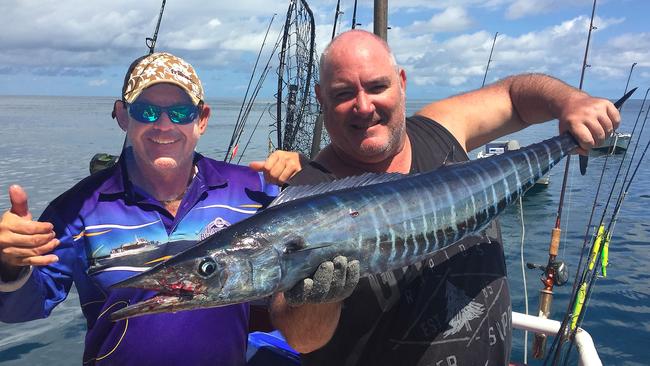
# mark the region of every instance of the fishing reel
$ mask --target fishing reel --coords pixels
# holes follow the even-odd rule
[[[551,264],[552,268],[552,274],[554,272],[553,281],[556,286],[561,286],[567,283],[569,279],[569,271],[567,266],[565,262],[561,261],[555,261]],[[526,264],[528,269],[540,269],[545,275],[547,272],[547,266],[531,263],[529,262]]]

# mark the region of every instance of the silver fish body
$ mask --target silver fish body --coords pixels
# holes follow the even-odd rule
[[[450,165],[431,172],[411,175],[387,174],[370,174],[312,187],[291,187],[283,192],[270,208],[221,231],[165,262],[116,286],[158,290],[162,295],[117,311],[111,316],[116,319],[153,313],[219,306],[262,298],[290,288],[299,281],[313,274],[320,263],[340,255],[359,260],[361,276],[396,269],[422,261],[436,251],[467,236],[478,234],[494,218],[519,197],[577,145],[570,135],[562,135],[522,149],[483,159]]]

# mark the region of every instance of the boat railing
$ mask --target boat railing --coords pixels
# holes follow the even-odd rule
[[[512,312],[512,325],[514,329],[525,330],[539,334],[540,333],[549,336],[555,336],[560,329],[561,323],[556,320],[541,318],[536,316],[528,315],[516,312]],[[592,338],[586,330],[579,328],[575,336],[575,343],[579,356],[579,365],[588,366],[603,366],[599,357]]]

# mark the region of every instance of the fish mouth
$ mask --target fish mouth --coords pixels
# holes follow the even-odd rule
[[[143,315],[166,312],[173,312],[194,308],[196,304],[206,300],[205,287],[187,278],[179,278],[175,281],[170,279],[170,270],[163,270],[151,273],[147,271],[139,274],[117,283],[110,287],[113,289],[130,288],[155,291],[159,292],[155,296],[149,299],[139,302],[116,311],[111,314],[111,319],[115,321]]]
[[[202,294],[196,294],[189,292],[183,292],[181,293],[160,293],[151,298],[123,308],[113,312],[110,316],[112,321],[117,321],[144,315],[167,312],[167,313],[190,309],[194,307],[193,305],[202,301],[206,296]]]

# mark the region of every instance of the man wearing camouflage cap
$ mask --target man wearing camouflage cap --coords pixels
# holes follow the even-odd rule
[[[64,300],[73,283],[78,290],[81,306],[88,325],[83,363],[182,365],[240,365],[245,363],[249,307],[245,304],[168,314],[155,314],[114,322],[110,321],[110,314],[123,307],[153,296],[153,292],[134,289],[111,289],[111,285],[150,267],[216,231],[253,214],[266,203],[266,198],[277,193],[277,187],[266,184],[258,173],[248,168],[208,159],[194,151],[200,137],[206,130],[210,113],[199,78],[191,65],[170,53],[155,53],[136,59],[126,73],[121,99],[114,103],[113,116],[126,134],[126,143],[117,164],[87,177],[51,203],[37,222],[32,220],[27,205],[27,194],[18,186],[10,186],[9,193],[12,206],[0,219],[0,322],[18,322],[47,317],[53,308]]]

